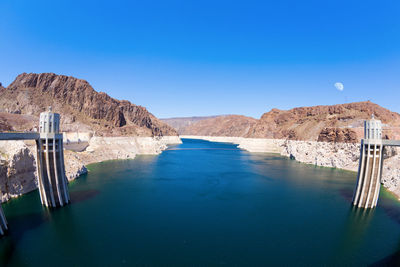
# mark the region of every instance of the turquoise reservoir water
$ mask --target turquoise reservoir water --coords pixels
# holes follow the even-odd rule
[[[72,205],[49,212],[41,206],[37,191],[3,204],[10,228],[9,234],[0,240],[0,266],[88,266],[143,265],[147,266],[208,265],[358,265],[396,263],[400,246],[400,204],[382,188],[378,208],[368,212],[351,208],[351,199],[356,178],[356,173],[307,165],[272,154],[254,154],[237,149],[235,145],[185,139],[182,145],[172,147],[158,156],[139,156],[135,160],[113,161],[91,165],[89,174],[70,183]]]

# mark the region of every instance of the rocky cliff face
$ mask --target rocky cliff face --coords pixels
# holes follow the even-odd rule
[[[113,98],[104,93],[99,93],[94,90],[87,81],[71,77],[49,73],[36,74],[32,73],[23,73],[16,78],[15,81],[6,88],[0,86],[0,112],[32,115],[36,117],[49,106],[53,106],[54,110],[62,114],[61,126],[63,131],[71,131],[79,129],[81,131],[96,131],[96,135],[108,135],[112,136],[121,135],[150,136],[177,135],[177,132],[171,127],[160,121],[150,113],[143,107],[135,105],[127,101],[120,101]]]
[[[12,197],[15,197],[33,190],[37,188],[37,183],[35,162],[35,158],[33,153],[23,141],[0,141],[0,202],[5,201]]]
[[[322,129],[318,137],[318,141],[321,142],[335,142],[348,143],[354,143],[358,142],[358,137],[356,132],[351,129],[347,128],[325,128],[323,129]]]

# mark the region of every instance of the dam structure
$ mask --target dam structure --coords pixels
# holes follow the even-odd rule
[[[63,146],[63,134],[59,132],[60,122],[60,115],[51,111],[51,106],[48,111],[40,113],[39,132],[28,132],[18,133],[14,132],[0,133],[0,140],[36,140],[36,162],[39,192],[42,205],[52,208],[63,206],[69,203],[70,199],[65,172]],[[3,234],[7,227],[7,222],[0,205],[0,234]]]
[[[377,204],[379,196],[384,158],[384,150],[386,146],[400,146],[400,141],[382,139],[382,124],[380,120],[376,120],[373,114],[371,119],[364,122],[364,139],[361,140],[360,155],[357,182],[352,201],[353,205],[360,208],[374,208]]]

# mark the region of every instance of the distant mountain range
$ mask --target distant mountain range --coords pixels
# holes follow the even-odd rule
[[[198,117],[181,118],[165,119],[161,119],[176,129],[180,135],[191,135],[214,136],[244,136],[257,121],[257,119],[240,115],[219,115],[221,116]]]
[[[40,112],[47,110],[48,106],[52,106],[55,112],[61,113],[61,127],[63,131],[90,131],[102,136],[119,136],[123,135],[142,136],[156,136],[177,135],[176,130],[162,122],[150,113],[145,108],[124,100],[117,100],[102,92],[96,92],[87,81],[67,76],[52,73],[30,74],[22,73],[6,88],[0,85],[0,130],[28,130],[36,125]]]
[[[177,124],[184,125],[176,128],[180,134],[188,135],[225,136],[233,136],[253,138],[265,138],[299,140],[307,140],[337,142],[358,142],[363,136],[363,121],[370,118],[373,114],[384,123],[384,138],[396,139],[400,138],[400,114],[391,111],[369,101],[353,103],[323,106],[303,107],[286,110],[273,109],[269,112],[265,113],[258,119],[237,115],[217,116],[210,118],[205,117],[196,121],[190,121],[190,123],[186,123],[187,118],[176,118],[171,122],[167,119],[163,120],[175,128]]]
[[[194,116],[192,117],[179,117],[162,119],[160,120],[171,126],[178,131],[179,134],[184,134],[185,130],[184,129],[189,126],[199,121],[217,117],[219,116],[204,116],[196,117],[198,116]]]

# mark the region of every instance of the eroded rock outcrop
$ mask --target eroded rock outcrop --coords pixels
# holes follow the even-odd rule
[[[335,143],[327,142],[305,141],[301,141],[285,140],[282,144],[280,154],[291,158],[301,162],[318,166],[338,168],[353,171],[357,171],[359,159],[359,153],[360,145],[353,143]]]
[[[65,169],[65,173],[68,180],[71,181],[88,172],[83,160],[80,158],[79,153],[78,153],[71,151],[66,150],[64,151]]]
[[[396,148],[396,153],[394,153],[385,159],[384,162],[382,173],[382,184],[390,191],[400,198],[400,154],[398,153],[399,149],[400,148]]]
[[[351,129],[345,128],[331,128],[325,127],[327,128],[322,129],[318,137],[318,141],[321,142],[331,142],[338,143],[336,142],[347,143],[356,143],[358,140],[357,133]]]
[[[37,189],[37,178],[35,157],[30,148],[22,141],[0,141],[0,183],[1,201],[5,201],[9,199],[31,191]]]

